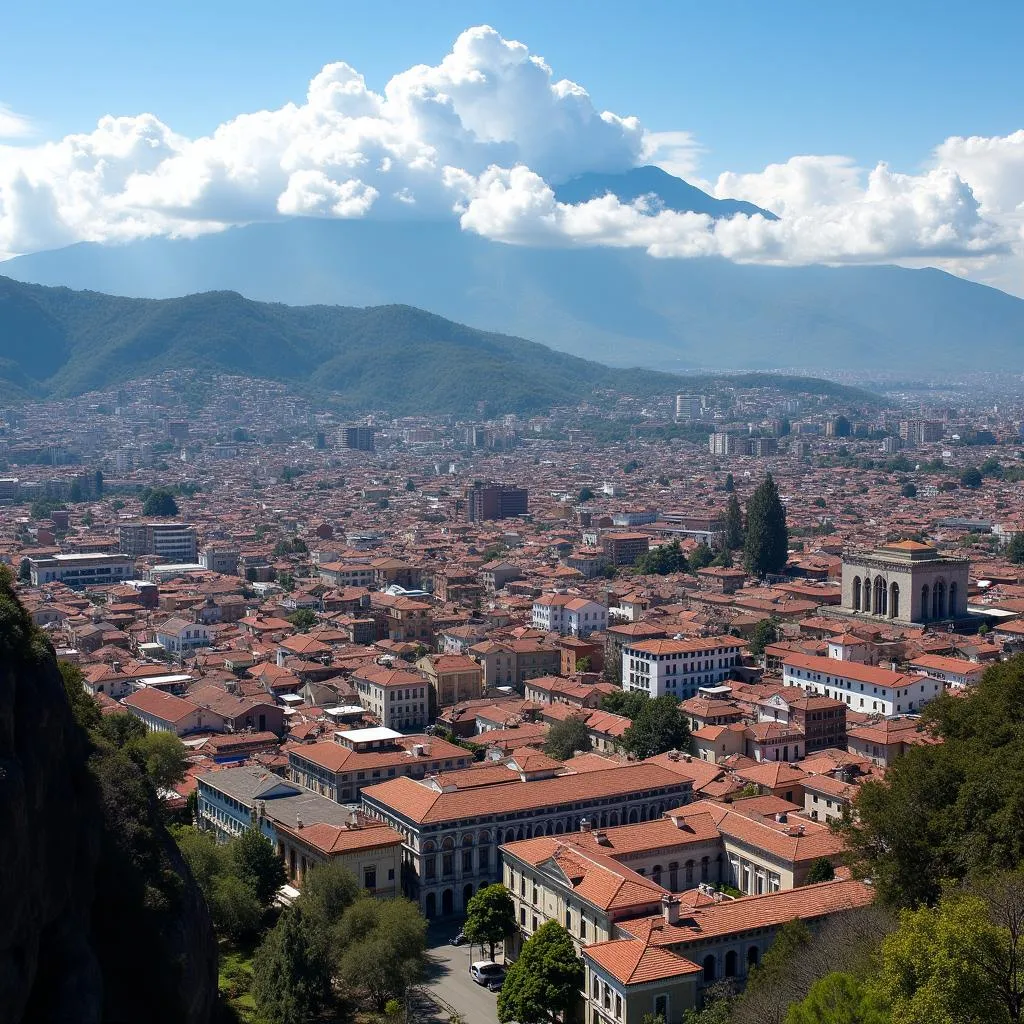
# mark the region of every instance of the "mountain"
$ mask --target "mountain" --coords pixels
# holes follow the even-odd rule
[[[668,370],[698,367],[753,369],[800,367],[803,372],[835,368],[953,371],[976,367],[980,345],[984,347],[986,365],[1018,364],[1024,331],[1024,300],[937,271],[888,267],[772,267],[734,264],[721,259],[657,260],[640,251],[608,248],[539,249],[493,243],[447,222],[386,222],[297,219],[248,226],[192,239],[149,239],[122,246],[87,244],[17,258],[0,264],[3,273],[20,280],[134,296],[159,298],[211,290],[232,290],[252,298],[301,305],[320,303],[363,306],[405,303],[481,329],[533,339],[561,350],[612,364],[642,365]]]
[[[652,197],[655,210],[659,209],[706,214],[714,218],[726,218],[736,214],[754,215],[759,214],[769,220],[778,220],[775,214],[745,201],[729,199],[716,199],[698,188],[656,166],[642,166],[619,174],[585,173],[553,188],[558,202],[576,205],[611,193],[624,203],[631,203],[642,197]]]
[[[591,397],[599,390],[610,388],[642,396],[675,392],[683,383],[680,377],[648,370],[613,369],[524,340],[475,330],[413,307],[399,305],[364,308],[317,306],[296,307],[251,301],[233,292],[211,292],[164,300],[137,299],[26,284],[0,277],[0,395],[5,385],[17,395],[70,396],[169,369],[186,367],[277,380],[323,393],[337,393],[345,404],[357,408],[386,408],[394,412],[467,412],[483,401],[491,412],[533,412]],[[830,383],[772,377],[773,382],[862,401],[866,395]],[[707,382],[701,378],[687,378],[688,388]]]

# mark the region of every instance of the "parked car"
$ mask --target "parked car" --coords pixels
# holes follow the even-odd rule
[[[489,960],[474,962],[470,967],[470,972],[473,979],[477,984],[484,985],[493,990],[499,989],[504,979],[506,971],[505,967]]]
[[[460,930],[450,941],[450,944],[454,946],[460,946],[466,942],[466,937],[463,931]]]

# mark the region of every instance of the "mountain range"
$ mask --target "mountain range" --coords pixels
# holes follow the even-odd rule
[[[3,273],[18,280],[140,297],[163,298],[197,292],[230,290],[258,300],[293,304],[412,305],[485,331],[528,338],[559,350],[611,364],[677,370],[694,368],[751,369],[798,367],[804,372],[826,369],[958,371],[975,367],[982,348],[987,365],[1017,364],[1024,339],[1024,300],[934,269],[912,270],[890,266],[792,267],[741,265],[717,258],[655,259],[641,251],[617,248],[537,248],[493,242],[464,230],[454,221],[400,221],[289,219],[249,225],[189,239],[152,238],[118,246],[87,243],[15,258],[0,265]],[[738,209],[656,169],[639,168],[624,175],[585,175],[557,188],[564,199],[585,199],[611,191],[625,201],[647,194],[654,205],[726,216]]]
[[[715,379],[609,367],[521,339],[478,331],[416,308],[400,305],[360,308],[329,306],[296,307],[252,301],[232,292],[213,292],[160,300],[126,298],[91,292],[26,284],[0,277],[0,397],[66,397],[175,369],[187,368],[275,380],[334,399],[352,409],[386,409],[394,413],[473,413],[482,403],[488,413],[536,412],[594,397],[607,388],[641,397],[709,386]],[[872,400],[869,394],[824,381],[752,374],[728,379],[753,385],[769,382],[778,387],[830,395],[854,404]]]

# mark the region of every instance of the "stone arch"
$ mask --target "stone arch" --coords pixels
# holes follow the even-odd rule
[[[427,918],[432,918],[436,916],[436,895],[433,891],[426,894],[425,905],[425,914]]]
[[[872,582],[870,577],[865,577],[864,584],[863,597],[861,610],[869,614],[872,610]]]
[[[855,611],[860,611],[862,595],[862,582],[859,575],[853,578],[852,585],[852,604]]]
[[[443,851],[452,851],[455,846],[454,839],[450,836],[445,838],[442,842],[441,847]]]
[[[929,605],[930,599],[930,586],[926,583],[921,586],[921,596],[920,617],[923,622],[930,618],[930,609]]]
[[[608,822],[609,827],[617,827],[620,823],[620,816],[618,811],[611,811],[609,815]]]
[[[760,951],[758,945],[752,945],[748,948],[747,955],[747,960],[748,968],[758,966],[760,958]]]
[[[714,954],[708,954],[703,961],[703,979],[705,983],[710,983],[716,981],[716,960]]]
[[[506,844],[514,842],[516,841],[515,833],[513,829],[507,829],[505,835],[504,841]]]
[[[735,977],[738,972],[738,956],[736,950],[729,950],[726,954],[724,962],[724,975],[728,978]]]
[[[473,895],[473,885],[469,883],[465,885],[463,892],[463,909],[466,909]]]
[[[948,614],[951,618],[956,617],[960,614],[958,604],[958,586],[956,581],[951,581],[949,585],[948,596]]]
[[[887,598],[887,590],[886,583],[883,577],[877,575],[874,582],[873,605],[875,615],[881,616],[885,616],[886,612]]]
[[[639,811],[634,807],[629,811],[628,822],[630,824],[634,824],[639,822]]]
[[[548,820],[545,827],[545,835],[549,836],[553,835],[554,829],[553,822],[550,820]]]
[[[900,589],[898,583],[894,581],[890,584],[889,601],[889,606],[888,613],[890,618],[898,618],[900,613],[899,605],[900,599]]]
[[[472,835],[468,833],[463,836],[461,845],[465,848],[466,847],[470,847],[474,845],[474,839]]]
[[[442,892],[441,909],[442,916],[450,916],[454,911],[454,894],[452,888],[447,888]]]
[[[937,620],[946,618],[945,585],[943,580],[936,580],[933,585],[932,598],[932,617]]]

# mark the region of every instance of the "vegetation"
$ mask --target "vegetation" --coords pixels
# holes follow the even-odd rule
[[[469,902],[463,930],[468,940],[475,943],[488,945],[490,959],[494,960],[496,944],[512,934],[517,928],[514,902],[509,892],[502,883],[497,883],[479,889]]]
[[[784,571],[788,556],[788,537],[785,509],[779,497],[778,489],[770,472],[752,495],[747,507],[744,563],[748,572],[757,576]]]
[[[317,624],[318,620],[316,613],[312,609],[306,608],[301,608],[287,616],[287,621],[300,631],[305,631],[311,628]]]
[[[293,538],[282,539],[277,542],[273,550],[274,557],[282,557],[293,554],[304,554],[308,553],[308,546],[305,541],[298,537],[291,537]]]
[[[156,488],[147,488],[142,494],[142,514],[146,516],[159,517],[170,517],[178,515],[179,509],[172,492],[167,487],[158,487]]]
[[[567,931],[554,920],[548,920],[525,943],[518,958],[508,970],[497,1000],[498,1021],[504,1024],[515,1021],[519,1024],[556,1024],[571,1013],[584,980],[584,966]]]
[[[980,471],[977,467],[969,467],[962,472],[959,478],[960,486],[969,489],[976,489],[982,486],[982,475]]]
[[[630,719],[635,720],[649,700],[648,696],[641,691],[631,691],[619,690],[613,693],[606,694],[602,699],[601,704],[602,709]],[[617,664],[617,659],[610,659],[610,664]]]
[[[1015,532],[1006,548],[1006,556],[1011,563],[1016,564],[1024,564],[1024,532]]]
[[[672,750],[686,751],[690,748],[691,738],[688,723],[675,696],[667,694],[653,699],[648,698],[623,734],[622,749],[640,759],[647,758]]]
[[[671,542],[657,546],[638,558],[634,565],[636,572],[643,575],[667,575],[673,573],[687,571],[688,567],[687,559],[676,539]]]
[[[727,506],[724,524],[724,539],[725,547],[730,550],[736,550],[742,548],[744,544],[744,531],[743,516],[738,499],[732,492]],[[730,475],[728,480],[732,480]]]
[[[258,1016],[269,1024],[305,1024],[325,1006],[330,994],[330,967],[317,946],[312,942],[309,929],[304,928],[302,906],[295,906],[285,911],[259,948],[254,959],[253,992]]]
[[[582,718],[575,716],[555,723],[551,726],[544,745],[544,752],[550,757],[564,761],[580,751],[591,751],[592,743],[586,726]]]
[[[811,865],[806,878],[806,884],[812,884],[822,882],[832,881],[835,877],[835,870],[832,861],[826,857],[822,857],[815,860]]]
[[[183,780],[188,766],[187,749],[178,737],[170,733],[147,731],[144,735],[132,740],[129,746],[130,752],[139,758],[156,789],[168,790]]]
[[[761,619],[756,625],[748,645],[750,651],[756,658],[764,654],[765,647],[778,641],[780,630],[780,622],[776,617]]]

